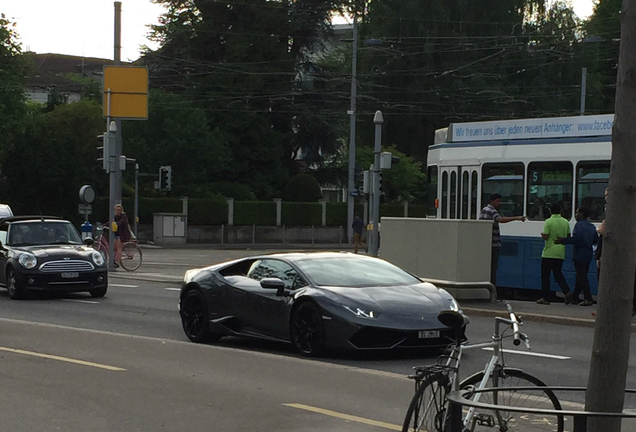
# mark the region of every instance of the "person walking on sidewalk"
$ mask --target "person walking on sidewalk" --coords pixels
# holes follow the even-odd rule
[[[354,220],[352,224],[353,232],[354,252],[357,254],[360,246],[364,250],[366,250],[366,246],[362,239],[362,235],[364,226],[364,222],[358,214],[356,214]]]
[[[500,235],[500,231],[499,224],[514,221],[520,221],[525,222],[526,218],[523,216],[518,216],[504,217],[499,214],[498,209],[502,202],[502,196],[496,192],[490,196],[488,205],[481,210],[479,220],[493,220],[492,233],[491,256],[491,262],[490,281],[495,288],[497,287],[496,280],[497,268],[498,270],[499,253],[502,246]]]
[[[575,217],[577,221],[572,233],[572,237],[559,238],[554,242],[557,244],[573,244],[573,262],[576,274],[575,286],[572,298],[572,303],[582,306],[591,306],[593,303],[588,276],[589,267],[593,257],[593,246],[598,243],[598,236],[595,226],[589,222],[590,210],[585,207],[578,207]],[[583,291],[584,300],[580,301],[579,296]]]
[[[572,293],[562,273],[562,267],[565,257],[565,245],[554,243],[557,238],[566,238],[570,236],[570,227],[568,221],[560,215],[561,205],[555,202],[550,207],[551,216],[545,221],[543,230],[541,236],[545,243],[541,257],[541,274],[542,296],[537,302],[538,304],[549,305],[551,293],[550,286],[550,276],[553,272],[555,280],[565,295],[565,304],[571,303]]]

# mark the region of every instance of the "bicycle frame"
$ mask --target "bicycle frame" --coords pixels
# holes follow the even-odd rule
[[[515,343],[522,339],[528,344],[527,335],[519,333],[518,328],[519,323],[516,318],[511,315],[511,319],[499,317],[495,317],[495,332],[492,337],[492,341],[480,343],[462,345],[457,343],[453,348],[447,360],[446,365],[452,371],[448,374],[451,381],[451,386],[454,391],[460,389],[460,382],[458,378],[462,354],[465,350],[485,348],[492,348],[493,352],[489,361],[483,370],[483,377],[476,389],[484,389],[492,374],[493,383],[493,387],[498,387],[499,374],[493,373],[496,370],[503,370],[505,365],[501,355],[503,336],[503,332],[500,332],[500,325],[504,324],[508,327],[514,330]],[[466,430],[471,423],[476,410],[472,406],[462,420],[463,428]],[[471,400],[478,403],[482,393],[477,391]],[[503,421],[500,414],[497,410],[496,414],[499,422]],[[444,416],[450,415],[448,409]]]

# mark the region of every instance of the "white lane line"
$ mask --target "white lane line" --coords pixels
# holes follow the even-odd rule
[[[532,356],[562,360],[567,360],[571,358],[571,357],[556,355],[540,353],[536,352],[520,351],[515,350],[501,349],[505,353],[518,354],[523,355]],[[483,350],[492,351],[494,348],[482,348]]]
[[[166,288],[166,290],[171,291],[179,291],[182,289],[180,288]]]
[[[109,286],[114,287],[119,287],[132,288],[136,288],[140,286],[136,285],[132,285],[120,284],[116,284],[110,283]]]
[[[98,304],[101,302],[85,300],[75,299],[62,299],[63,301],[76,302],[92,304]]]

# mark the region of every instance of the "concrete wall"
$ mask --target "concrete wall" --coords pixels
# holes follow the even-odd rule
[[[383,217],[381,223],[380,257],[423,278],[455,282],[459,285],[482,284],[489,282],[490,276],[490,257],[492,237],[492,222],[477,220],[451,220],[408,218],[395,218]],[[477,298],[488,298],[488,291],[482,288],[484,296],[478,294]],[[459,298],[468,298],[458,293]],[[449,288],[454,294],[458,291]],[[473,292],[470,298],[475,298]]]

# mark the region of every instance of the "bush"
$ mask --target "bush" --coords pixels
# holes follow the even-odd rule
[[[314,177],[308,174],[298,174],[290,179],[283,192],[283,200],[287,202],[314,202],[322,199],[322,194],[319,183]]]

